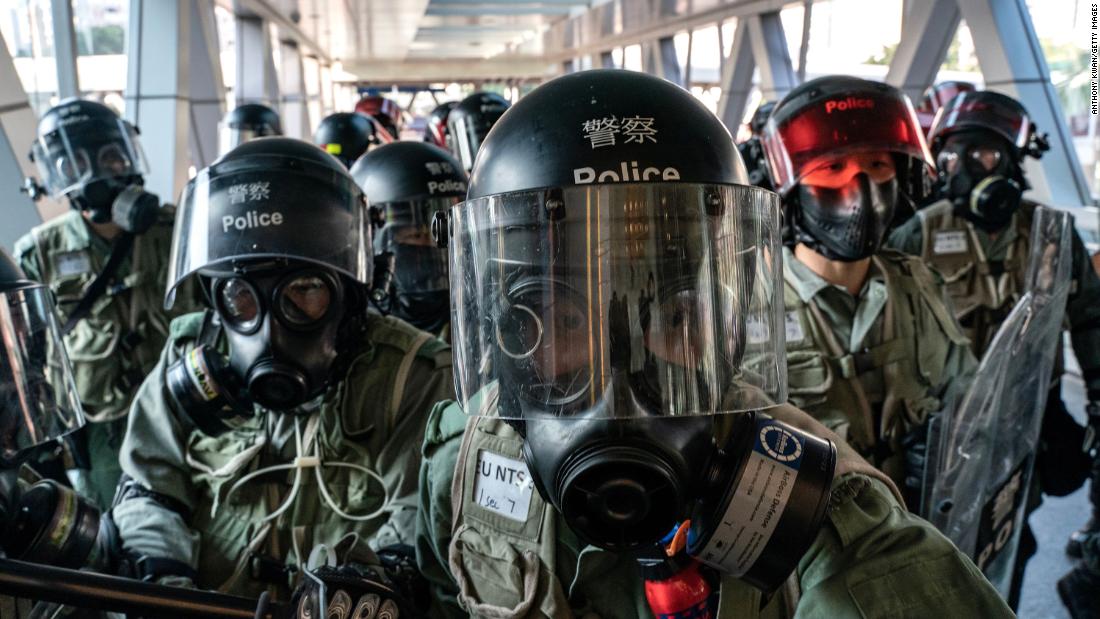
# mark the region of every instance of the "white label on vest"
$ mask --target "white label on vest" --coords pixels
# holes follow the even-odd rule
[[[942,231],[934,233],[933,246],[933,254],[939,254],[965,253],[968,248],[968,244],[966,232],[962,230],[952,230],[950,231]]]
[[[785,313],[785,333],[786,341],[790,342],[794,342],[803,340],[805,336],[799,315],[797,311],[789,311]]]
[[[482,449],[479,453],[474,493],[475,502],[481,507],[505,517],[520,522],[526,522],[533,492],[533,482],[527,467],[523,461],[509,458]]]
[[[55,264],[56,270],[59,276],[68,276],[87,272],[91,271],[90,259],[88,255],[85,251],[72,251],[68,252],[60,253],[55,256]]]
[[[734,577],[743,576],[754,565],[774,532],[787,504],[797,477],[803,450],[802,440],[782,426],[773,422],[767,422],[757,426],[757,437],[743,474],[736,488],[720,524],[696,558]]]
[[[754,345],[763,343],[768,341],[770,337],[770,330],[767,323],[759,316],[755,315],[750,315],[746,320],[747,342]]]

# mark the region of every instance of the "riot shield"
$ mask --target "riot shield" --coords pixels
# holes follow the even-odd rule
[[[1036,449],[1071,281],[1071,252],[1072,216],[1062,211],[1039,207],[1034,215],[1025,292],[995,335],[979,367],[974,382],[956,407],[949,407],[932,420],[929,430],[928,457],[921,514],[968,554],[1004,598],[1008,600],[1019,537],[1023,526]]]

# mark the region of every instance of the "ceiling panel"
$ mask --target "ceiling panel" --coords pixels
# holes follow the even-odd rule
[[[486,58],[519,50],[526,54],[541,52],[541,34],[552,24],[590,5],[589,0],[269,0],[268,4],[293,21],[334,59],[338,59],[349,65],[384,59],[429,58]]]

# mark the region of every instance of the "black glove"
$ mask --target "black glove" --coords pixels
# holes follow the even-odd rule
[[[368,568],[353,564],[337,567],[323,566],[309,574],[305,574],[293,597],[292,602],[297,619],[394,619],[417,616],[398,592],[384,576]],[[323,596],[325,611],[320,613]]]
[[[929,423],[927,422],[919,426],[912,428],[900,441],[904,458],[904,482],[901,490],[907,506],[910,511],[918,514],[922,513],[922,502],[927,462]]]
[[[421,614],[427,614],[429,605],[430,593],[430,585],[420,571],[416,561],[414,546],[403,544],[395,544],[381,549],[376,553],[388,579],[400,595],[414,606],[411,608]]]

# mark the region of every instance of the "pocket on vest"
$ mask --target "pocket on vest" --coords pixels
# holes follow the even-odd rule
[[[832,384],[832,376],[824,356],[814,349],[805,349],[801,350],[787,350],[787,357],[789,394],[793,398],[797,398],[800,407],[810,406],[824,402],[827,394]]]
[[[463,608],[472,615],[490,617],[524,617],[536,609],[536,596],[541,580],[550,580],[560,596],[560,586],[551,574],[544,574],[545,568],[534,549],[521,549],[501,535],[483,535],[475,528],[463,525],[453,537],[449,551],[451,571],[459,587],[458,599]]]

